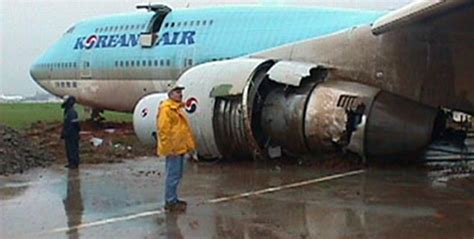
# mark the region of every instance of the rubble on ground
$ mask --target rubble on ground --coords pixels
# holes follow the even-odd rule
[[[80,137],[80,158],[82,164],[111,163],[122,162],[123,159],[144,156],[153,156],[155,151],[152,147],[146,146],[140,143],[133,131],[133,125],[129,122],[105,122],[99,123],[91,121],[84,121],[80,123],[81,128]],[[31,139],[55,156],[56,162],[63,163],[67,162],[64,143],[60,138],[62,127],[62,123],[52,123],[36,122],[25,132]]]
[[[31,168],[38,167],[45,167],[53,163],[66,164],[67,161],[64,142],[61,138],[62,123],[59,122],[49,123],[38,121],[22,132],[17,131],[4,125],[0,125],[0,175],[5,175],[17,173],[21,173]],[[123,159],[137,158],[143,156],[153,156],[155,152],[153,147],[145,146],[139,142],[134,133],[132,124],[128,122],[117,123],[113,122],[99,123],[88,121],[80,122],[81,127],[80,152],[81,164],[114,163],[122,162]]]
[[[45,150],[43,149],[23,135],[17,131],[7,126],[0,124],[0,175],[5,175],[19,173],[34,167],[44,167],[49,165],[54,161],[54,157]]]

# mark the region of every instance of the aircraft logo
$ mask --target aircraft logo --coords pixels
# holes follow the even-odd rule
[[[197,105],[198,101],[196,98],[192,97],[188,99],[185,103],[185,108],[186,112],[190,114],[194,113],[197,109]]]
[[[140,34],[124,34],[102,35],[97,35],[93,34],[95,35],[78,37],[75,44],[73,49],[76,50],[98,48],[105,48],[128,47],[134,47],[139,44]],[[191,45],[195,44],[195,39],[196,31],[178,31],[176,32],[164,32],[162,35],[161,33],[158,42],[157,40],[155,46],[184,45]]]
[[[149,109],[147,108],[143,108],[141,112],[142,119],[143,118],[144,118],[148,115],[149,111]]]
[[[85,46],[84,44],[85,49],[91,49],[97,41],[98,38],[97,35],[91,35],[85,42]]]

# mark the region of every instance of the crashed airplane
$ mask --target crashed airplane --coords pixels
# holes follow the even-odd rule
[[[177,82],[185,86],[184,97],[187,111],[199,146],[198,151],[202,158],[270,158],[284,156],[306,156],[343,149],[356,153],[364,158],[406,154],[418,152],[446,133],[446,124],[452,111],[474,114],[473,68],[474,54],[474,3],[470,0],[420,0],[392,12],[380,12],[344,9],[253,6],[215,7],[196,9],[172,9],[164,5],[144,5],[145,12],[100,17],[82,21],[69,28],[60,39],[35,62],[30,71],[34,81],[56,96],[74,95],[81,104],[94,108],[134,113],[134,130],[143,142],[154,144],[156,140],[155,119],[159,102],[166,98],[166,91]]]

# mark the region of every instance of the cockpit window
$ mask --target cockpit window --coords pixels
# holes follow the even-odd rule
[[[70,26],[72,27],[69,27],[65,33],[65,34],[69,34],[73,32],[75,28],[75,26]]]

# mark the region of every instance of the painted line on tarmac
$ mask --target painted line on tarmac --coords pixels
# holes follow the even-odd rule
[[[67,232],[72,230],[76,230],[84,228],[94,227],[123,221],[131,220],[139,218],[157,215],[164,213],[164,210],[157,210],[153,211],[150,211],[126,216],[111,218],[93,222],[82,224],[77,225],[77,226],[61,228],[56,229],[51,231],[53,233],[63,232]]]
[[[353,171],[324,177],[310,180],[293,183],[281,186],[243,193],[231,196],[218,198],[209,200],[203,203],[210,204],[215,204],[239,199],[269,193],[275,192],[287,189],[295,188],[304,186],[328,181],[365,173],[365,170],[356,170],[358,171]],[[55,229],[49,232],[51,233],[68,232],[69,231],[104,225],[118,222],[131,220],[139,218],[157,215],[162,214],[166,211],[162,210],[155,210],[126,216],[111,218],[88,223],[81,224],[71,227],[67,227]]]
[[[270,193],[287,189],[305,186],[311,184],[313,184],[327,181],[355,175],[361,174],[365,172],[364,170],[356,170],[358,171],[353,171],[345,173],[328,176],[320,178],[294,183],[281,186],[264,189],[256,191],[248,192],[236,195],[209,200],[206,202],[210,204],[220,203],[239,199],[263,194]]]

